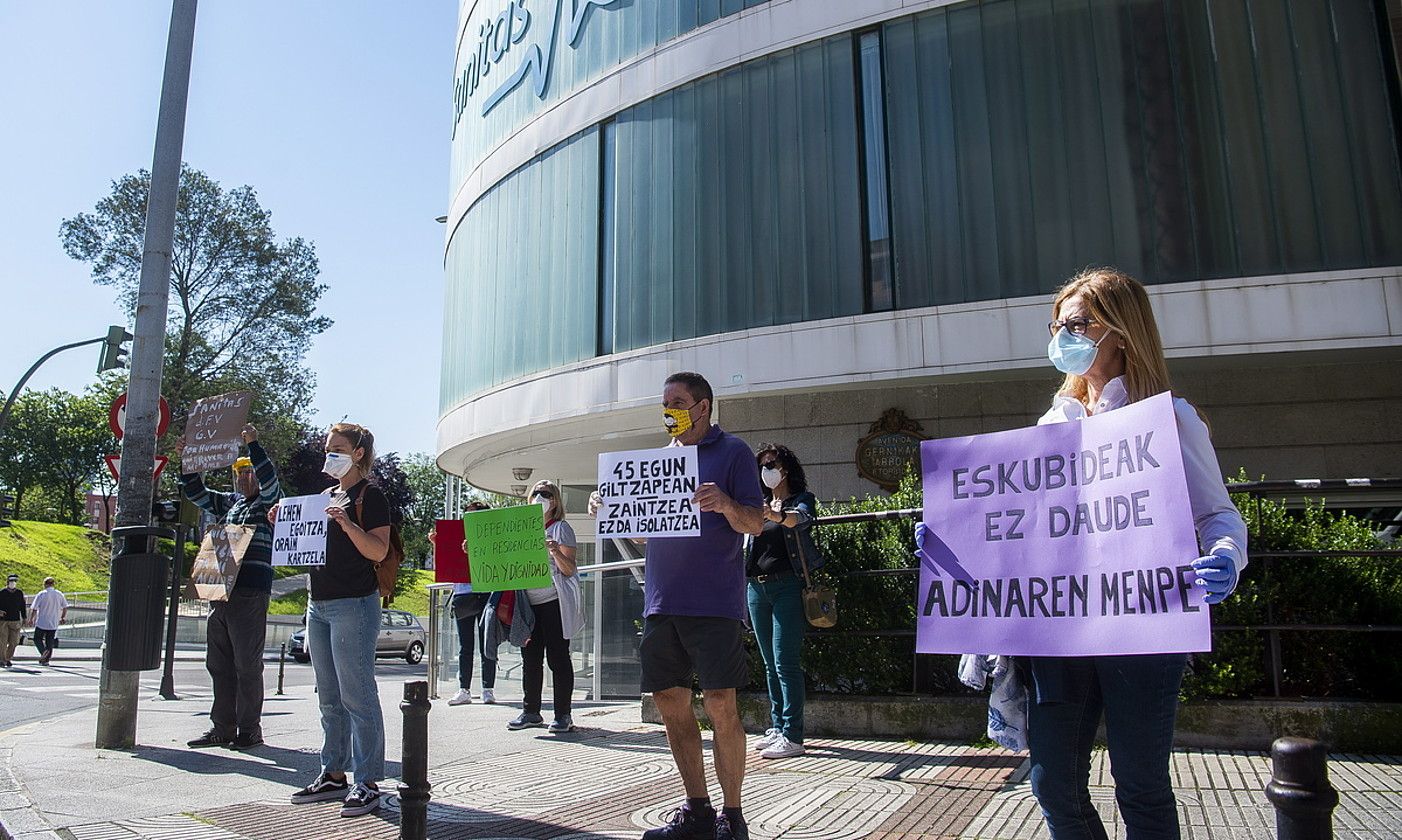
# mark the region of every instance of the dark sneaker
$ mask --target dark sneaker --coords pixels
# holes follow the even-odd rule
[[[290,800],[293,804],[300,804],[345,799],[350,788],[344,777],[338,780],[323,772],[311,784],[291,795]]]
[[[233,736],[212,728],[200,736],[187,742],[187,746],[193,748],[200,748],[228,746],[235,740]]]
[[[741,819],[733,820],[724,813],[719,813],[716,819],[714,834],[714,840],[749,840],[749,834],[747,824]]]
[[[554,719],[547,728],[550,733],[560,733],[573,732],[575,728],[570,715],[564,715]]]
[[[535,727],[544,727],[545,723],[543,717],[539,714],[523,713],[511,721],[507,725],[508,729],[513,730],[518,730]]]
[[[341,817],[353,817],[362,815],[375,810],[380,806],[381,793],[378,789],[358,782],[345,797],[340,813]]]
[[[704,840],[712,840],[716,837],[717,819],[716,812],[710,808],[702,810],[692,809],[690,805],[684,805],[671,813],[668,823],[664,826],[646,831],[642,836],[642,840],[685,840],[689,838],[700,838]]]
[[[264,739],[259,732],[240,732],[228,745],[229,748],[235,750],[246,750],[264,743]]]

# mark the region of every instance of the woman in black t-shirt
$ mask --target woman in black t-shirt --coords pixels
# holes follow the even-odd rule
[[[332,427],[326,439],[324,472],[339,481],[328,490],[326,563],[310,571],[310,596],[307,615],[306,643],[314,668],[324,739],[321,753],[322,771],[311,784],[291,796],[296,804],[343,799],[342,816],[356,816],[374,811],[381,803],[377,783],[384,778],[384,725],[375,678],[375,650],[381,624],[381,603],[374,565],[388,557],[391,524],[389,504],[384,494],[367,480],[374,462],[374,439],[370,431],[356,424],[338,423]],[[354,772],[354,787],[347,782],[347,770]]]
[[[787,446],[766,443],[756,453],[766,500],[763,531],[752,540],[746,559],[747,595],[750,619],[764,663],[771,702],[771,726],[755,746],[764,758],[779,759],[804,754],[803,720],[805,689],[800,657],[806,623],[802,599],[804,582],[797,541],[809,537],[799,532],[816,514],[816,498],[808,492],[802,464]]]

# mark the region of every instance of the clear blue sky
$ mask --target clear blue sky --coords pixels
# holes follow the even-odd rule
[[[316,244],[326,291],[319,310],[336,321],[308,357],[318,377],[315,422],[330,423],[346,415],[375,429],[382,451],[433,451],[440,361],[443,226],[434,221],[447,207],[455,0],[403,2],[298,2],[294,0],[204,0],[199,9],[183,159],[228,187],[254,186],[280,237],[301,236]],[[151,166],[170,4],[166,2],[0,2],[0,257],[0,390],[8,391],[37,356],[56,345],[103,335],[108,324],[126,323],[112,290],[92,283],[84,265],[63,254],[58,235],[61,219],[92,208],[118,176]],[[48,362],[29,385],[81,391],[94,377],[98,349],[72,350]]]

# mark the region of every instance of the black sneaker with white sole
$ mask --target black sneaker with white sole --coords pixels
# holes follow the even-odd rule
[[[290,800],[293,804],[302,804],[345,799],[350,788],[345,778],[335,779],[323,772],[311,784],[291,795]]]
[[[380,806],[381,793],[378,789],[362,783],[357,783],[346,796],[340,813],[341,817],[353,817],[362,815],[375,810]]]
[[[507,727],[511,730],[520,730],[528,728],[534,728],[547,726],[541,714],[524,712],[516,718],[507,723]]]

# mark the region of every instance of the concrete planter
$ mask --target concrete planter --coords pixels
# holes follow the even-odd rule
[[[1327,742],[1334,751],[1380,754],[1402,754],[1402,704],[1340,701],[1223,701],[1190,702],[1179,707],[1175,741],[1178,746],[1220,749],[1268,750],[1273,739],[1287,735],[1315,738]],[[983,697],[871,697],[840,695],[809,695],[805,710],[806,735],[822,737],[883,737],[972,742],[985,734],[987,703]],[[766,694],[740,693],[739,706],[746,731],[761,732],[769,726],[769,702]],[[655,723],[662,722],[650,695],[642,695],[642,720]],[[699,699],[694,703],[698,718],[705,720],[704,709]]]

